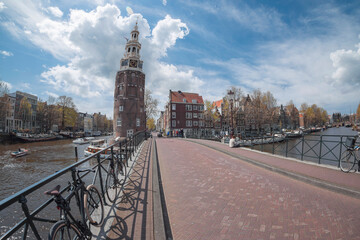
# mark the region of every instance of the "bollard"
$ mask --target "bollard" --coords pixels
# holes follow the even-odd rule
[[[75,147],[75,157],[78,158],[78,154],[77,147]]]

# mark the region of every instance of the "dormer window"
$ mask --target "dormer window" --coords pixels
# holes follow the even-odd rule
[[[197,103],[197,100],[193,99],[192,102],[193,103]]]
[[[186,103],[186,98],[183,98],[183,102]]]

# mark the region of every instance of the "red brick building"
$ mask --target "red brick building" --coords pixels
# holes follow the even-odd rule
[[[199,134],[201,129],[204,129],[204,102],[202,96],[196,93],[190,93],[179,91],[173,91],[169,90],[169,103],[167,107],[167,120],[168,118],[166,131],[176,135],[176,132],[183,130],[185,134],[191,135],[195,134]]]
[[[120,71],[117,72],[115,84],[114,97],[114,118],[113,123],[114,133],[114,137],[128,137],[139,131],[146,130],[146,117],[144,101],[145,83],[145,75],[142,71],[143,61],[140,60],[140,53],[141,45],[138,41],[139,37],[139,33],[137,23],[131,33],[131,39],[126,43],[124,58],[121,59],[120,64]]]

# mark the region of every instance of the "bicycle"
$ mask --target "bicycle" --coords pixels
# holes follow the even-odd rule
[[[100,226],[104,220],[104,205],[100,194],[97,188],[91,184],[86,187],[84,182],[78,173],[85,172],[96,171],[92,169],[86,169],[84,170],[73,170],[73,177],[74,181],[69,187],[70,194],[64,198],[61,194],[60,189],[60,184],[51,190],[45,192],[46,195],[53,196],[61,215],[61,220],[58,221],[51,227],[48,238],[49,240],[60,239],[91,239],[92,235],[91,231],[88,225],[88,223],[95,226]],[[77,205],[80,211],[81,220],[75,220],[74,216],[71,213],[70,202],[73,197],[75,197]]]
[[[120,152],[117,154],[112,154],[113,158],[110,155],[109,161],[110,159],[109,165],[107,171],[107,175],[105,183],[106,194],[109,201],[113,203],[116,199],[116,197],[118,194],[117,189],[118,191],[118,185],[122,185],[126,182],[127,174],[127,163],[125,155],[124,157]],[[119,177],[119,172],[123,177],[121,180]]]
[[[355,145],[357,137],[347,137],[345,144],[345,145],[347,149],[342,153],[340,161],[340,167],[342,171],[347,173],[351,171],[354,167],[356,165],[356,161],[358,163],[358,167],[357,171],[360,171],[360,156],[358,160],[357,154],[358,155],[360,148],[360,146]]]

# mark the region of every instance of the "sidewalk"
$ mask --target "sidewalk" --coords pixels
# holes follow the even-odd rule
[[[188,141],[194,142],[222,152],[229,155],[256,165],[288,176],[302,181],[340,193],[355,197],[360,199],[360,173],[344,173],[338,168],[326,165],[321,165],[292,158],[287,158],[280,156],[245,148],[230,148],[228,145],[213,141],[194,139],[185,139]]]
[[[112,219],[110,219],[112,223],[110,229],[107,230],[106,239],[147,239],[152,240],[154,235],[153,230],[153,225],[152,182],[152,175],[151,153],[152,139],[145,141],[141,149],[130,177],[123,193],[117,201],[116,206],[111,214]]]

